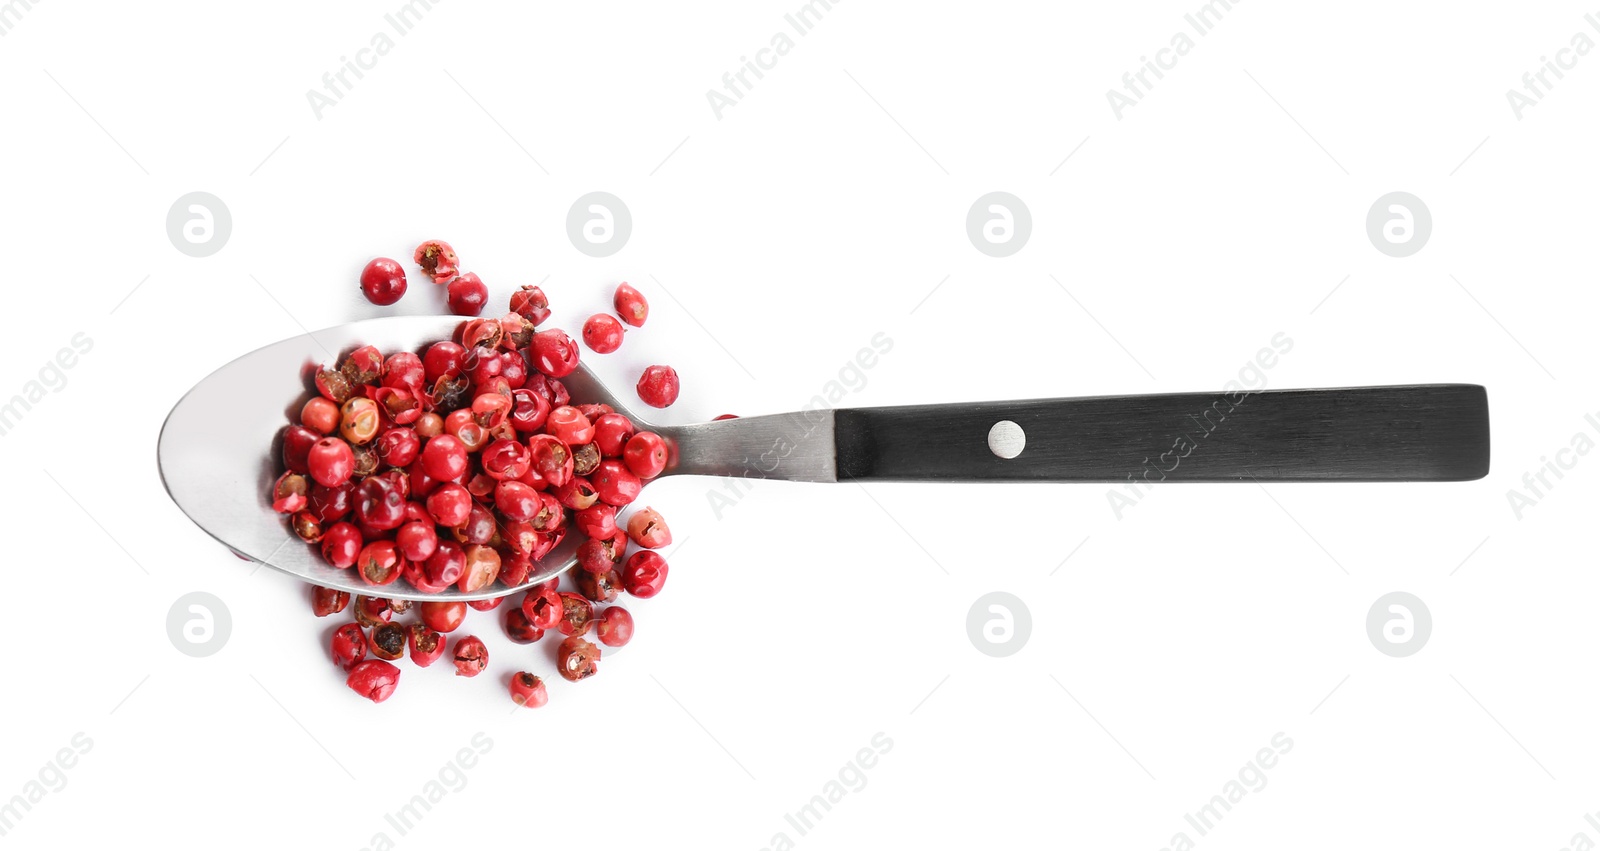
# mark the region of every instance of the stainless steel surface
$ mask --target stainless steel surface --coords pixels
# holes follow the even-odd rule
[[[739,476],[815,482],[836,482],[833,410],[829,409],[756,416],[684,425],[657,425],[615,396],[592,373],[580,366],[580,370],[564,380],[573,399],[606,403],[641,426],[662,435],[670,450],[669,463],[663,475]]]
[[[326,587],[408,600],[493,598],[520,590],[571,568],[584,537],[575,530],[535,568],[527,583],[514,589],[499,584],[472,594],[453,589],[433,596],[418,592],[402,580],[378,589],[361,581],[354,571],[327,566],[314,546],[301,542],[271,507],[268,492],[281,471],[281,432],[310,396],[310,378],[319,364],[332,364],[357,346],[374,345],[384,352],[419,351],[435,341],[452,338],[461,317],[409,316],[366,320],[297,336],[243,355],[204,378],[177,403],[164,424],[158,441],[158,464],[165,487],[176,504],[205,532],[241,556]],[[809,481],[835,481],[832,411],[769,415],[681,426],[658,426],[619,399],[582,365],[565,380],[573,399],[606,403],[662,436],[670,448],[668,475],[734,475]]]
[[[765,415],[687,425],[656,428],[674,449],[666,474],[732,476],[818,482],[836,482],[833,410]]]

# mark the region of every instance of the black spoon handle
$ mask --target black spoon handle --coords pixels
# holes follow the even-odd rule
[[[1073,398],[836,410],[835,433],[838,480],[875,481],[996,481],[1115,482],[1295,480],[1300,481],[1458,481],[1482,478],[1489,469],[1489,424],[1485,389],[1479,385],[1441,384],[1407,386]],[[1001,457],[1015,449],[1021,434],[1022,449],[1015,457]]]

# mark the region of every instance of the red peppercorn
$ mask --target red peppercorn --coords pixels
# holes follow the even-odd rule
[[[577,476],[584,477],[592,473],[602,459],[600,452],[592,442],[571,448],[574,465],[574,472]]]
[[[431,477],[439,481],[456,481],[466,473],[469,461],[467,448],[455,437],[445,434],[429,440],[421,451],[420,458],[425,472]]]
[[[407,281],[403,267],[397,262],[391,259],[380,257],[369,262],[360,274],[360,287],[364,295],[371,303],[382,306],[393,304],[403,296],[407,289]]]
[[[422,271],[436,283],[441,284],[447,282],[457,274],[459,261],[456,252],[447,242],[436,240],[428,240],[419,245],[414,253],[414,261],[421,267]]]
[[[530,389],[525,388],[515,390],[513,394],[513,406],[510,422],[518,432],[527,433],[535,432],[542,428],[551,409],[550,403],[544,397]]]
[[[410,478],[405,471],[398,469],[390,469],[375,477],[385,480],[405,500],[410,498]],[[404,512],[408,510],[408,506],[402,504],[402,523],[406,518]]]
[[[374,448],[383,464],[392,467],[407,467],[417,458],[421,448],[421,439],[413,429],[398,426],[385,429],[378,435]]]
[[[497,597],[489,599],[482,599],[469,601],[465,604],[476,611],[491,611],[499,607],[506,597]]]
[[[529,355],[532,365],[542,373],[550,377],[559,379],[568,375],[575,370],[579,360],[579,355],[576,343],[564,332],[558,329],[549,329],[535,334],[529,348]]]
[[[362,579],[369,584],[379,586],[391,585],[400,575],[402,568],[399,555],[392,541],[379,540],[366,544],[357,556],[357,570]]]
[[[477,423],[470,408],[462,408],[452,412],[445,417],[444,422],[445,435],[454,439],[459,443],[464,451],[470,454],[478,451],[490,440],[487,431]]]
[[[515,440],[497,439],[484,448],[480,457],[481,466],[487,475],[498,481],[519,479],[528,472],[532,464],[532,454],[526,445]]]
[[[614,317],[604,314],[596,314],[587,320],[582,329],[582,336],[585,343],[594,351],[601,354],[607,354],[617,351],[623,342],[624,332],[622,324]]]
[[[382,411],[388,422],[401,426],[407,426],[419,419],[424,412],[422,395],[405,388],[379,387],[368,391],[373,401]]]
[[[367,639],[361,626],[356,623],[346,623],[334,631],[331,641],[331,652],[335,665],[348,672],[364,659],[367,653]]]
[[[350,353],[339,365],[340,372],[354,385],[372,384],[378,381],[384,374],[384,360],[379,350],[374,346],[369,345],[358,348]]]
[[[363,627],[371,628],[388,622],[392,616],[392,612],[389,599],[364,595],[357,595],[354,599],[354,604],[351,611],[356,622]]]
[[[664,471],[668,460],[668,452],[664,440],[656,433],[647,431],[638,433],[629,439],[622,454],[623,459],[629,471],[641,479],[649,479],[659,475]]]
[[[566,535],[565,529],[552,532],[535,532],[533,544],[526,555],[528,559],[535,562],[540,561],[554,549]]]
[[[624,415],[612,412],[603,414],[594,420],[595,429],[593,442],[603,457],[617,457],[622,456],[625,446],[635,434],[635,428],[632,422]]]
[[[375,703],[380,703],[389,698],[395,691],[401,671],[389,662],[378,660],[367,660],[356,665],[350,672],[346,682],[348,687]]]
[[[374,627],[369,636],[369,650],[374,657],[390,661],[398,660],[405,653],[407,642],[407,629],[399,624],[393,623],[385,623]]]
[[[527,521],[532,520],[541,507],[542,502],[537,492],[527,485],[517,481],[501,481],[495,487],[495,506],[506,518],[517,521]]]
[[[615,568],[599,573],[594,573],[584,570],[572,572],[574,583],[580,593],[587,599],[594,602],[614,602],[623,591],[623,582],[620,574]]]
[[[424,440],[437,436],[443,432],[443,419],[438,414],[431,412],[425,412],[418,419],[413,427],[417,435]]]
[[[465,603],[456,601],[423,601],[419,607],[419,613],[422,623],[439,633],[451,633],[460,626],[464,619],[467,607]]]
[[[494,430],[507,420],[513,408],[514,403],[511,396],[493,392],[479,394],[474,400],[471,409],[473,420],[481,427],[487,430]]]
[[[506,361],[498,350],[483,346],[470,347],[462,361],[463,374],[470,379],[475,386],[482,387],[501,375]]]
[[[351,447],[355,458],[355,467],[352,479],[359,479],[376,473],[380,465],[380,460],[375,452],[369,446],[356,445]]]
[[[637,383],[636,390],[641,400],[652,407],[665,408],[673,404],[678,398],[680,386],[677,372],[671,366],[653,365],[646,368]]]
[[[543,637],[544,630],[533,626],[520,606],[507,608],[504,620],[505,630],[508,636],[513,642],[524,644],[536,642]]]
[[[318,543],[323,537],[323,528],[321,522],[313,512],[302,510],[291,516],[291,528],[300,539],[308,543]]]
[[[450,281],[447,287],[447,298],[449,309],[454,315],[475,316],[480,314],[487,302],[488,296],[487,287],[475,273],[467,273]]]
[[[580,532],[592,538],[609,538],[617,532],[615,520],[616,507],[608,504],[598,503],[575,513],[574,522]]]
[[[383,362],[383,385],[387,387],[420,391],[424,386],[426,372],[421,358],[412,352],[402,351],[389,355]]]
[[[348,399],[341,407],[341,421],[339,429],[340,436],[352,444],[363,445],[370,441],[376,436],[382,421],[379,408],[374,400],[361,396]]]
[[[558,499],[551,492],[542,492],[538,494],[542,504],[540,509],[530,522],[535,530],[549,534],[553,534],[563,527],[566,519],[566,514]]]
[[[329,369],[325,366],[319,366],[314,378],[315,386],[321,395],[335,403],[341,405],[351,397],[355,391],[350,382],[341,372],[335,369]]]
[[[602,644],[611,647],[620,647],[626,645],[631,639],[634,628],[634,622],[630,613],[620,606],[612,606],[602,612],[597,622],[597,636]]]
[[[581,476],[575,476],[565,485],[552,492],[563,507],[577,511],[589,508],[598,500],[598,496],[587,479]]]
[[[594,428],[590,421],[576,408],[569,405],[553,409],[548,416],[545,427],[547,432],[571,447],[589,443],[594,437]]]
[[[530,285],[523,285],[518,291],[512,294],[509,305],[510,310],[526,319],[536,326],[546,320],[550,314],[548,298],[539,287]]]
[[[488,662],[488,651],[483,642],[475,636],[468,635],[457,640],[453,652],[453,660],[458,676],[474,677],[486,669]]]
[[[314,384],[320,394],[336,404],[341,405],[355,394],[356,390],[342,372],[336,369],[330,369],[323,365],[318,367],[314,377]]]
[[[420,667],[428,667],[443,656],[445,648],[445,638],[425,623],[414,623],[407,629],[409,654],[412,662]]]
[[[461,484],[449,483],[437,487],[426,499],[426,507],[429,514],[438,524],[450,528],[460,527],[467,522],[473,502],[471,494]]]
[[[309,474],[317,483],[326,487],[336,487],[347,482],[353,474],[355,461],[353,453],[348,443],[336,437],[323,437],[312,445],[308,452],[307,463]]]
[[[520,607],[533,627],[543,630],[554,628],[564,615],[564,603],[555,589],[540,587],[529,591],[522,601]]]
[[[649,549],[657,549],[669,545],[672,540],[670,530],[661,514],[652,508],[648,507],[633,513],[627,522],[627,532],[630,539],[639,546]]]
[[[601,652],[594,644],[578,636],[574,635],[563,640],[558,649],[558,671],[564,679],[575,682],[585,679],[597,673]]]
[[[528,441],[532,458],[531,470],[538,475],[541,480],[553,487],[560,487],[570,480],[573,474],[574,461],[571,451],[554,436],[546,434],[538,434],[530,437]]]
[[[472,393],[472,384],[470,378],[464,373],[441,377],[432,383],[427,394],[427,400],[434,409],[441,412],[452,411],[466,404]]]
[[[438,594],[449,590],[449,585],[431,583],[428,579],[425,562],[417,562],[403,559],[401,578],[418,592],[429,594]]]
[[[520,706],[527,708],[538,708],[546,705],[548,701],[548,693],[545,684],[539,677],[527,672],[519,672],[513,676],[510,685],[510,693],[513,701]]]
[[[629,504],[637,497],[642,487],[641,479],[631,471],[623,460],[613,458],[602,460],[591,475],[590,480],[601,500],[609,505],[619,507]]]
[[[629,594],[642,598],[651,598],[659,593],[667,578],[669,564],[657,553],[650,550],[641,550],[630,557],[622,572],[624,587]]]
[[[343,569],[353,567],[363,546],[363,536],[353,524],[346,522],[338,522],[324,531],[321,543],[321,552],[324,560],[334,567]]]
[[[396,485],[397,479],[386,476],[374,476],[366,479],[356,488],[354,510],[357,520],[368,527],[382,531],[395,529],[405,521],[406,496]],[[397,480],[404,481],[409,485],[408,480],[402,476]]]
[[[313,590],[313,609],[316,616],[324,617],[344,611],[350,603],[351,595],[347,592],[340,590],[317,586]]]
[[[501,559],[497,551],[488,545],[475,544],[465,548],[466,562],[465,570],[458,583],[460,590],[467,593],[476,592],[491,585],[499,575],[501,567]]]
[[[649,308],[648,303],[642,295],[637,290],[624,281],[617,288],[614,294],[613,305],[617,313],[625,323],[638,328],[644,324],[648,316]]]
[[[490,349],[495,349],[499,347],[504,335],[504,328],[498,319],[485,319],[481,318],[471,320],[465,323],[460,332],[462,345],[470,350],[480,346]]]
[[[452,530],[452,535],[461,543],[478,545],[490,543],[496,530],[495,520],[491,512],[480,505],[474,504],[469,510],[469,517],[467,523],[457,529]]]
[[[560,384],[560,382],[536,371],[531,373],[525,388],[542,397],[552,408],[568,403],[571,399],[564,399],[558,400],[555,385]]]
[[[407,560],[413,562],[424,562],[436,552],[439,541],[434,526],[431,522],[423,522],[411,521],[401,526],[396,535],[395,543],[401,554]]]
[[[462,574],[467,573],[467,550],[462,548],[458,542],[450,541],[438,541],[434,548],[434,555],[430,555],[422,567],[430,585],[452,585],[460,581]],[[440,630],[440,632],[450,632],[450,630]]]
[[[453,377],[461,374],[465,350],[461,345],[450,341],[442,341],[433,344],[425,352],[422,359],[425,383],[431,385],[443,377]]]
[[[499,580],[505,586],[515,588],[525,583],[534,566],[531,558],[527,551],[518,551],[518,547],[511,544],[509,532],[502,532],[502,540],[504,544],[500,551],[502,563]],[[520,524],[525,531],[526,539],[521,545],[531,548],[536,545],[538,533],[533,532],[526,524]],[[514,534],[521,536],[525,533],[520,530]]]
[[[291,425],[284,430],[282,453],[283,461],[289,471],[300,474],[308,474],[308,455],[313,445],[323,436],[303,426]]]
[[[315,396],[308,400],[303,407],[301,413],[301,424],[310,429],[323,435],[329,435],[337,430],[339,422],[339,406],[323,396]]]
[[[310,486],[306,476],[300,473],[286,472],[278,478],[274,484],[272,495],[272,502],[274,510],[281,513],[292,514],[305,509],[308,504],[308,490]]]
[[[473,498],[481,502],[492,500],[492,495],[497,483],[495,479],[483,473],[476,473],[466,482],[466,488]]]
[[[577,551],[578,564],[583,570],[597,575],[621,566],[628,539],[625,534],[619,533],[607,538],[592,538],[584,542]]]
[[[563,592],[559,594],[562,605],[562,615],[557,624],[558,631],[567,636],[587,634],[593,622],[593,606],[588,600],[576,593]]]
[[[354,482],[347,482],[342,485],[330,488],[319,484],[313,484],[310,489],[308,502],[306,508],[320,521],[326,524],[343,519],[351,511],[353,500]]]

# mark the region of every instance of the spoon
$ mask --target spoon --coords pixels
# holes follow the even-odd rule
[[[1482,478],[1489,467],[1488,409],[1483,386],[1459,384],[1088,397],[850,409],[818,409],[682,425],[655,425],[610,391],[582,364],[564,380],[574,401],[608,404],[643,429],[658,432],[668,447],[667,475],[740,476],[798,481],[1039,482],[1107,482],[1141,487],[1159,482],[1290,481],[1461,481]],[[474,592],[420,593],[401,580],[380,589],[322,561],[316,547],[301,542],[270,507],[269,489],[280,473],[280,433],[311,395],[308,378],[320,363],[332,363],[359,346],[374,345],[384,352],[419,351],[434,342],[453,338],[461,317],[405,316],[360,321],[286,339],[241,356],[204,378],[174,406],[159,436],[158,463],[166,491],[191,521],[237,554],[324,587],[407,600],[475,600],[501,596],[538,584],[573,567],[583,537],[575,528],[513,589],[500,584]]]

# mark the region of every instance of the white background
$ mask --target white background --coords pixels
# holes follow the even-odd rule
[[[523,837],[542,846],[768,848],[780,831],[801,848],[1009,845],[1158,849],[1184,830],[1197,847],[1567,847],[1600,804],[1595,780],[1593,511],[1600,461],[1585,458],[1519,520],[1505,496],[1600,411],[1592,380],[1598,59],[1585,57],[1518,121],[1504,94],[1587,25],[1584,4],[1240,4],[1119,121],[1105,95],[1181,29],[1196,3],[838,4],[719,121],[706,98],[802,4],[439,4],[319,120],[305,95],[371,39],[399,1],[322,4],[46,2],[13,18],[0,44],[6,99],[3,226],[8,284],[0,399],[19,392],[80,331],[94,347],[3,439],[11,664],[0,703],[0,800],[21,792],[79,731],[94,745],[3,839],[17,848],[151,841],[166,847],[366,847],[383,831],[400,847],[485,847]],[[685,543],[629,649],[581,686],[554,681],[548,708],[514,714],[503,683],[514,669],[550,673],[546,652],[491,639],[491,676],[409,670],[386,705],[358,701],[324,657],[327,631],[295,580],[236,560],[186,520],[164,495],[154,464],[158,426],[183,391],[220,364],[269,341],[367,316],[441,311],[439,290],[421,280],[390,310],[359,300],[358,269],[433,236],[451,240],[500,308],[517,285],[541,281],[570,329],[627,279],[653,299],[651,322],[600,368],[625,386],[643,363],[672,362],[685,379],[674,422],[799,408],[880,331],[895,344],[844,406],[1218,389],[1279,331],[1295,343],[1268,376],[1273,388],[1458,381],[1489,387],[1495,459],[1485,481],[1434,485],[1167,485],[1117,519],[1101,486],[759,485],[718,520],[701,479],[663,482],[645,492]],[[599,189],[625,200],[635,229],[620,254],[591,259],[567,241],[564,218],[576,197]],[[1367,608],[1396,589],[1418,594],[1433,613],[1432,639],[1409,659],[1380,655],[1365,635]],[[963,230],[972,201],[991,190],[1015,193],[1032,210],[1032,239],[1009,259],[980,254]],[[1367,208],[1389,191],[1414,192],[1433,212],[1432,239],[1405,260],[1382,255],[1365,236]],[[173,200],[196,189],[220,196],[234,218],[230,241],[207,259],[179,254],[164,230]],[[232,634],[221,653],[194,660],[168,642],[167,608],[191,591],[213,592],[231,610]],[[1034,630],[1020,654],[992,660],[968,642],[967,608],[995,589],[1025,600]],[[1281,731],[1294,746],[1208,836],[1184,823]],[[881,731],[894,746],[805,837],[785,821]],[[481,732],[493,745],[408,836],[385,822]]]

